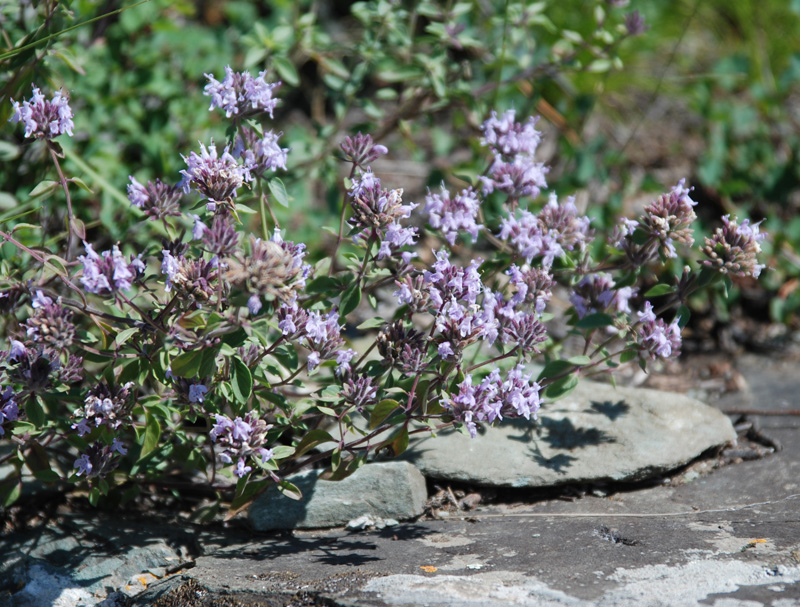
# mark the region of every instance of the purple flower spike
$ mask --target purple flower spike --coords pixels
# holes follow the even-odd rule
[[[68,102],[68,98],[59,91],[54,92],[52,100],[47,101],[39,88],[33,85],[33,95],[30,100],[24,101],[20,104],[12,99],[14,113],[9,120],[13,122],[25,122],[25,137],[52,139],[65,133],[72,137],[74,127],[73,114]]]
[[[723,228],[717,228],[711,238],[706,238],[702,251],[709,259],[702,262],[705,266],[717,269],[722,273],[740,276],[750,276],[757,278],[766,266],[758,263],[758,254],[762,251],[759,242],[767,237],[767,234],[759,232],[759,224],[751,224],[747,218],[739,225],[735,218],[731,221],[727,215],[722,218]]]
[[[429,222],[432,227],[441,230],[450,245],[454,245],[457,237],[462,231],[470,234],[473,243],[477,241],[478,233],[483,226],[477,223],[476,219],[480,206],[480,202],[475,191],[471,187],[463,190],[451,199],[450,194],[442,183],[441,194],[434,194],[429,192],[426,198],[426,205],[425,209],[429,217]]]
[[[105,251],[100,254],[96,253],[91,245],[84,242],[86,254],[77,258],[83,263],[83,274],[81,278],[81,282],[87,292],[99,294],[108,294],[118,291],[129,290],[135,280],[145,272],[145,265],[141,258],[141,254],[137,257],[125,258],[120,251],[118,245],[114,245],[111,251]]]

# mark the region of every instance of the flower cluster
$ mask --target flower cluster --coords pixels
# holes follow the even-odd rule
[[[670,192],[662,195],[655,201],[645,207],[643,216],[637,221],[625,219],[620,223],[615,237],[617,247],[623,250],[632,267],[640,267],[654,260],[660,255],[666,258],[675,258],[677,254],[674,243],[679,242],[689,246],[693,244],[693,231],[691,226],[697,217],[693,208],[697,203],[689,197],[690,189],[684,187],[685,180],[681,180]]]
[[[298,305],[297,300],[282,304],[278,312],[279,321],[278,325],[286,339],[297,341],[311,351],[306,359],[308,372],[315,370],[324,360],[330,360],[335,357],[342,373],[349,371],[349,363],[355,353],[355,351],[342,349],[345,343],[341,335],[342,327],[339,323],[339,314],[335,309],[324,313],[318,310],[306,311]]]
[[[567,251],[582,251],[591,240],[592,234],[589,217],[579,215],[572,196],[560,205],[554,192],[538,215],[526,210],[518,211],[518,216],[508,215],[502,219],[499,239],[510,241],[515,251],[530,264],[534,259],[541,258],[541,263],[546,270],[551,267],[555,259],[563,257]]]
[[[100,254],[96,253],[91,245],[84,242],[86,254],[78,257],[83,265],[83,272],[80,280],[87,292],[104,295],[129,290],[135,280],[139,279],[144,273],[146,264],[141,260],[142,254],[136,257],[125,258],[120,251],[118,245],[114,244],[111,251],[105,251]]]
[[[497,190],[506,193],[513,201],[525,196],[536,197],[545,186],[547,169],[544,164],[536,161],[534,156],[541,138],[541,133],[535,129],[536,119],[531,117],[525,124],[515,122],[515,110],[508,110],[500,117],[493,111],[490,118],[486,120],[482,126],[484,136],[481,143],[489,148],[493,154],[493,161],[487,175],[479,177],[485,195]]]
[[[289,148],[281,148],[278,143],[281,134],[270,131],[261,136],[254,130],[247,127],[242,127],[237,137],[236,144],[232,150],[233,155],[243,160],[243,165],[248,167],[255,175],[262,175],[269,170],[274,171],[280,168],[285,171]]]
[[[349,194],[352,215],[347,222],[359,231],[354,237],[354,241],[368,242],[372,239],[380,239],[380,246],[377,258],[382,259],[388,257],[396,250],[416,243],[417,228],[401,226],[401,220],[409,218],[411,213],[418,205],[411,203],[407,205],[402,204],[403,189],[387,190],[382,188],[380,180],[369,170],[353,181]],[[406,264],[411,258],[411,254],[406,252],[403,256],[403,260]]]
[[[365,169],[369,163],[388,153],[388,149],[384,146],[379,144],[375,144],[370,134],[365,135],[359,132],[354,136],[347,136],[340,146],[345,156],[345,160],[352,163],[360,168]]]
[[[237,417],[233,420],[227,416],[218,414],[214,416],[216,422],[209,434],[210,440],[222,446],[222,450],[219,454],[219,459],[226,464],[230,464],[236,461],[234,472],[240,478],[251,471],[252,467],[246,465],[246,460],[251,457],[258,457],[263,465],[273,458],[273,451],[264,446],[267,433],[272,426],[258,416],[257,412],[249,411],[243,417]]]
[[[169,216],[181,216],[179,202],[183,194],[180,187],[167,185],[159,179],[148,181],[146,186],[138,182],[133,176],[129,176],[130,183],[127,187],[128,197],[132,205],[141,209],[150,220],[163,220]]]
[[[200,307],[207,302],[216,294],[220,294],[219,276],[220,272],[218,258],[213,258],[209,260],[188,258],[181,253],[175,253],[167,249],[162,249],[162,257],[161,272],[166,275],[165,291],[170,292],[175,286],[180,293]],[[227,294],[227,287],[223,287],[221,295]]]
[[[473,243],[477,241],[478,233],[483,226],[475,221],[481,204],[477,194],[471,187],[463,190],[452,199],[449,192],[442,183],[441,194],[434,194],[429,191],[426,200],[425,210],[428,215],[428,220],[431,227],[441,230],[449,244],[453,246],[459,234],[463,232],[470,234]]]
[[[759,233],[759,224],[751,224],[747,218],[739,224],[735,218],[731,220],[727,214],[722,218],[723,224],[722,228],[717,228],[711,238],[706,238],[702,251],[709,259],[702,261],[704,265],[714,268],[725,274],[758,277],[766,265],[758,263],[758,254],[762,251],[759,242],[767,237],[765,233]]]
[[[640,326],[637,332],[639,352],[640,359],[649,359],[677,357],[680,353],[681,339],[679,320],[677,316],[670,324],[666,324],[664,320],[656,317],[650,302],[645,302],[644,312],[638,312]]]
[[[506,273],[509,277],[509,283],[515,291],[510,300],[512,305],[530,308],[539,315],[543,313],[547,303],[552,297],[552,287],[556,283],[548,271],[542,268],[534,267],[521,268],[513,263]]]
[[[345,402],[354,407],[359,412],[363,412],[366,407],[377,402],[378,387],[372,377],[362,375],[354,378],[349,378],[345,380],[342,386],[342,396]]]
[[[230,66],[225,66],[225,76],[221,82],[217,80],[210,74],[205,74],[208,81],[204,89],[204,95],[211,97],[210,111],[215,108],[219,108],[225,111],[228,118],[235,114],[238,118],[257,113],[268,113],[271,118],[278,101],[273,95],[273,90],[280,86],[281,82],[269,83],[265,81],[266,71],[262,71],[255,78],[247,72],[235,73]]]
[[[226,146],[221,156],[217,153],[217,147],[213,143],[207,147],[200,142],[201,154],[191,152],[189,157],[182,156],[188,167],[180,172],[183,176],[179,186],[188,194],[193,188],[208,200],[207,211],[215,212],[218,204],[225,208],[232,205],[232,201],[237,195],[237,190],[245,183],[251,181],[252,177],[250,171],[252,166],[246,163],[239,163]]]
[[[74,127],[72,111],[70,107],[68,98],[60,91],[56,91],[51,100],[47,100],[38,87],[33,86],[33,94],[30,100],[26,100],[21,103],[12,100],[14,113],[9,121],[25,123],[25,137],[52,139],[65,133],[72,137]]]
[[[501,378],[500,371],[495,369],[477,385],[473,385],[471,375],[467,375],[459,385],[458,394],[444,397],[443,405],[457,420],[463,423],[472,437],[477,436],[477,422],[484,421],[490,423],[507,418],[522,417],[526,419],[535,418],[541,404],[540,391],[542,387],[535,381],[531,381],[532,373],[526,373],[523,365],[518,365],[507,373],[505,380]]]
[[[573,305],[579,319],[591,314],[611,309],[615,312],[631,313],[629,302],[639,291],[634,287],[616,287],[616,283],[608,273],[600,272],[585,276],[579,281],[570,297],[570,301]]]
[[[90,389],[84,401],[83,407],[75,410],[72,417],[81,418],[70,427],[78,432],[78,436],[83,436],[91,431],[93,427],[104,426],[111,430],[117,430],[122,424],[130,422],[130,413],[132,405],[132,394],[133,382],[128,382],[122,386],[112,387],[105,383],[99,383]]]
[[[96,441],[91,445],[87,449],[79,458],[75,460],[73,466],[77,471],[75,476],[83,476],[88,479],[93,478],[102,478],[112,471],[118,466],[120,457],[127,454],[127,450],[121,441],[114,437],[110,446],[101,441]]]

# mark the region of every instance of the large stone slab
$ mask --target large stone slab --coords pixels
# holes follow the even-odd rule
[[[497,487],[543,487],[569,483],[608,481],[637,481],[680,467],[710,448],[735,440],[736,434],[729,419],[721,412],[685,395],[638,388],[619,388],[583,380],[572,394],[542,408],[538,421],[506,420],[492,427],[487,427],[474,439],[457,432],[449,432],[413,442],[403,458],[415,464],[427,477]]]
[[[257,530],[304,528],[320,528],[341,526],[358,517],[368,515],[374,519],[388,519],[407,520],[421,515],[427,496],[425,478],[414,466],[406,462],[389,462],[385,463],[372,463],[362,467],[349,477],[339,481],[327,481],[318,479],[321,470],[311,470],[287,477],[303,492],[303,499],[299,501],[288,499],[272,487],[257,498],[249,508],[248,519],[252,527]]]

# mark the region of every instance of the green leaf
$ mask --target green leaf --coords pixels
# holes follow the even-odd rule
[[[545,379],[561,375],[565,372],[570,371],[574,368],[574,364],[565,360],[557,359],[546,364],[544,368],[540,373],[536,381],[541,381]]]
[[[270,59],[272,64],[283,81],[293,87],[297,87],[300,83],[300,79],[294,65],[286,58],[282,56],[274,56]]]
[[[249,369],[239,357],[235,356],[231,358],[231,382],[235,399],[241,404],[245,404],[252,394],[253,384],[253,380],[252,375]]]
[[[290,200],[284,184],[280,178],[273,177],[268,184],[270,191],[277,202],[283,206],[288,208]]]
[[[577,366],[584,366],[592,363],[592,359],[588,356],[575,356],[570,358],[566,360],[571,364]]]
[[[52,484],[57,482],[61,480],[59,474],[52,470],[48,469],[46,470],[38,470],[33,473],[34,477],[38,480],[46,484]]]
[[[303,497],[302,493],[297,486],[287,480],[283,480],[278,483],[277,488],[284,496],[297,501],[301,501]]]
[[[74,177],[69,179],[70,182],[75,184],[81,189],[91,194],[95,194],[89,187],[82,179],[77,177]]]
[[[172,359],[170,366],[172,373],[176,376],[188,378],[195,377],[198,372],[202,362],[204,353],[201,349],[185,352]]]
[[[396,457],[403,453],[407,449],[409,442],[409,435],[407,426],[403,426],[392,438],[389,446],[393,452],[393,456]]]
[[[574,372],[564,377],[557,380],[545,389],[544,394],[545,397],[551,400],[556,400],[564,396],[573,390],[574,390],[578,383],[578,376]]]
[[[679,319],[678,322],[678,326],[682,329],[686,327],[690,319],[691,315],[690,309],[685,305],[681,304],[678,309],[676,315]]]
[[[12,478],[0,485],[0,500],[2,500],[2,505],[7,508],[13,504],[21,495],[22,484],[20,478]]]
[[[636,350],[626,350],[621,353],[620,358],[620,363],[626,363],[631,361],[637,358],[638,354]]]
[[[378,317],[374,317],[365,321],[355,328],[359,330],[364,330],[382,327],[386,322],[384,318]]]
[[[116,345],[119,347],[126,343],[130,337],[139,332],[140,328],[131,328],[125,329],[117,333],[115,340]]]
[[[149,454],[154,451],[158,444],[161,434],[161,428],[156,416],[147,410],[146,415],[145,428],[139,462]]]
[[[357,308],[361,299],[361,291],[360,282],[357,278],[342,294],[340,300],[339,312],[341,317],[344,317]]]
[[[279,445],[272,448],[273,454],[273,458],[277,460],[284,459],[290,457],[296,453],[296,449],[293,447],[285,445]]]
[[[654,286],[645,293],[643,297],[656,297],[665,295],[671,293],[675,292],[675,287],[664,283],[659,283]]]
[[[594,313],[596,314],[591,314],[584,317],[577,322],[575,326],[580,329],[594,329],[613,325],[614,319],[611,315],[603,313]]]
[[[334,442],[334,438],[326,431],[320,429],[316,429],[308,432],[306,435],[295,448],[295,457],[299,457],[318,445],[329,442]]]
[[[376,428],[390,416],[393,411],[400,407],[398,401],[391,399],[385,399],[376,404],[371,413],[369,425],[369,429],[373,429]]]
[[[25,406],[25,410],[28,420],[38,428],[42,428],[46,422],[46,418],[45,413],[39,401],[38,397],[28,398],[28,401]]]
[[[28,198],[32,199],[43,196],[47,194],[52,192],[59,187],[60,187],[60,183],[56,181],[44,180],[35,186],[33,190],[29,193]]]
[[[337,415],[336,411],[331,408],[324,406],[318,405],[317,408],[320,412],[324,414],[332,417],[336,417]]]

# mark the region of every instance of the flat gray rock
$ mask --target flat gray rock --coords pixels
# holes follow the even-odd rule
[[[415,441],[403,457],[417,466],[427,477],[487,486],[512,487],[544,487],[570,483],[608,481],[637,481],[680,467],[710,448],[735,440],[736,434],[729,419],[719,411],[685,395],[638,388],[619,388],[583,380],[574,392],[542,409],[537,422],[522,420],[506,420],[492,427],[488,426],[474,439],[453,431]]]
[[[257,530],[319,528],[342,526],[362,515],[368,515],[374,519],[386,519],[407,520],[421,515],[427,496],[425,478],[414,466],[406,462],[390,462],[386,463],[372,463],[361,468],[349,477],[339,481],[325,481],[318,478],[321,471],[312,470],[287,477],[303,492],[303,500],[297,501],[286,498],[273,486],[257,498],[249,508],[248,519],[252,527]]]

